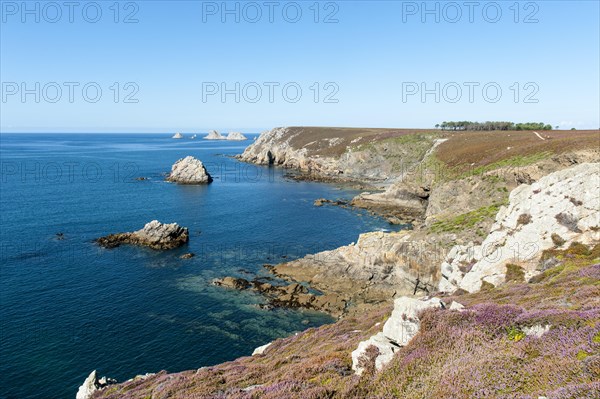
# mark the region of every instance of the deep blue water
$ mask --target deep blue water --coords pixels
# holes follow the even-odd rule
[[[356,193],[333,185],[287,181],[281,170],[244,164],[226,155],[240,154],[250,142],[209,142],[201,140],[171,140],[170,135],[150,134],[2,134],[0,148],[1,164],[0,371],[0,398],[74,398],[77,388],[92,369],[121,381],[140,373],[167,370],[173,372],[211,365],[250,354],[255,347],[306,328],[333,321],[321,313],[283,309],[268,311],[256,307],[263,299],[257,295],[220,289],[209,284],[213,278],[232,274],[244,276],[245,272],[266,274],[261,265],[293,258],[354,242],[361,232],[391,228],[385,221],[357,211],[328,206],[313,207],[315,198],[349,198]],[[99,248],[92,240],[110,233],[137,230],[153,218],[163,222],[176,222],[191,229],[189,246],[165,252],[126,246],[111,250]],[[176,160],[189,154],[201,159],[215,179],[210,186],[181,186],[164,182],[163,175]],[[198,256],[188,261],[177,256],[190,251]],[[148,177],[149,181],[136,181],[136,177]],[[63,232],[64,240],[57,239],[57,232]]]

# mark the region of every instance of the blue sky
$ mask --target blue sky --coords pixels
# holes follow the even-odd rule
[[[27,2],[27,10],[18,2],[1,0],[0,70],[2,85],[1,131],[89,131],[190,132],[211,129],[257,131],[277,126],[306,125],[428,128],[445,120],[481,120],[542,121],[565,128],[600,128],[600,10],[598,1],[553,1],[519,2],[512,1],[482,2],[441,2],[423,2],[390,1],[286,2],[228,2],[226,7],[234,13],[224,13],[223,2],[181,1],[119,1],[78,2],[71,10],[62,2]],[[223,99],[222,88],[230,91]]]

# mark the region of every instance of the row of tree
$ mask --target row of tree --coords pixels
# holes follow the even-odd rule
[[[548,124],[544,124],[543,122],[532,122],[522,123],[490,121],[484,122],[458,121],[451,121],[447,122],[445,121],[440,124],[436,124],[435,127],[444,130],[486,131],[502,130],[504,131],[513,130],[552,130],[552,126]]]

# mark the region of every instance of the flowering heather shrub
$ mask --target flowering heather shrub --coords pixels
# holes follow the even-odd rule
[[[581,277],[585,277],[593,279],[600,280],[600,264],[595,264],[590,266],[583,268],[579,270],[579,276]]]
[[[361,399],[370,398],[433,399],[537,399],[541,396],[551,399],[600,399],[600,278],[600,245],[590,249],[579,244],[564,251],[552,250],[552,256],[562,259],[562,264],[543,272],[535,283],[514,283],[470,294],[464,292],[443,299],[447,304],[455,300],[467,307],[463,312],[428,308],[420,316],[420,331],[408,345],[398,350],[393,360],[380,372],[366,372],[359,377],[351,373],[351,353],[360,342],[381,331],[383,325],[375,326],[389,316],[390,306],[369,309],[333,324],[307,330],[298,335],[275,341],[265,355],[246,357],[212,367],[175,374],[159,373],[144,380],[132,381],[109,388],[96,394],[93,398],[128,399],[181,399],[218,398],[237,399],[338,398]],[[550,330],[539,336],[523,336],[526,327],[551,325]]]

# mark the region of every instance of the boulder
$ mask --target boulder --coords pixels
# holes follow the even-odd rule
[[[203,139],[208,140],[226,140],[226,137],[222,135],[217,131],[213,130],[211,130],[208,134],[207,136],[203,137]]]
[[[226,139],[232,141],[242,141],[247,140],[247,137],[242,134],[243,133],[237,132],[230,132],[227,137]]]
[[[166,180],[172,182],[183,184],[207,184],[213,182],[212,178],[201,161],[191,156],[186,157],[178,160],[172,167],[171,173],[169,175]]]
[[[136,245],[149,247],[153,249],[162,250],[172,249],[183,245],[189,241],[189,234],[188,229],[180,226],[175,223],[168,224],[164,224],[154,220],[145,225],[144,228],[134,232],[112,234],[104,237],[99,238],[95,241],[101,246],[108,248],[114,248],[124,244]]]

